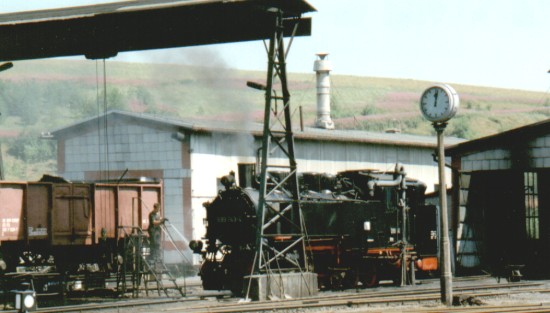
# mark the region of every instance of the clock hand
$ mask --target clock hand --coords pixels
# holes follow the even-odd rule
[[[438,95],[439,91],[437,89],[434,96],[434,107],[437,107],[437,103]]]

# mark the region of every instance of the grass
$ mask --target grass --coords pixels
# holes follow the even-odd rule
[[[105,64],[107,93],[118,92],[122,106],[133,111],[148,112],[182,118],[207,118],[221,121],[236,118],[245,118],[261,123],[264,106],[264,92],[247,88],[246,81],[265,82],[265,72],[243,71],[229,69],[167,64],[152,64],[112,62],[107,60]],[[103,62],[61,59],[14,62],[14,68],[0,74],[0,88],[4,88],[0,102],[0,138],[12,136],[23,131],[36,134],[66,126],[88,116],[103,112]],[[403,133],[433,135],[433,128],[419,114],[418,101],[421,94],[432,83],[418,80],[332,75],[332,117],[337,128],[382,131],[391,128],[399,128]],[[550,116],[550,95],[538,92],[460,85],[453,85],[461,97],[461,105],[457,117],[450,122],[448,132],[453,135],[471,139],[493,134],[546,119]],[[302,107],[305,126],[313,126],[316,114],[316,90],[314,74],[289,73],[289,88],[291,92],[291,106],[297,126],[297,108]],[[18,171],[14,178],[25,179],[34,178],[42,166],[42,172],[55,170],[54,162],[40,165],[20,164],[20,160],[6,154],[6,147],[3,147],[4,162]],[[27,109],[23,111],[36,118],[32,125],[23,123],[24,118],[17,116],[8,104],[12,100],[12,107],[22,104],[18,98],[10,99],[5,96],[9,88],[25,88],[19,95],[32,95],[24,98]]]

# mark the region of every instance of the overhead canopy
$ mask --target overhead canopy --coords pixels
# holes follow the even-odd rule
[[[266,39],[273,35],[275,25],[274,14],[270,8],[278,8],[283,12],[284,20],[285,36],[291,36],[297,24],[295,36],[306,36],[311,34],[311,18],[301,18],[301,14],[316,10],[304,0],[137,0],[106,4],[59,9],[4,14],[0,14],[0,61],[8,61],[54,57],[84,55],[89,58],[106,58],[114,56],[119,52],[179,47]]]

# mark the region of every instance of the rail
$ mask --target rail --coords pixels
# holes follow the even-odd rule
[[[385,312],[389,307],[391,311],[408,312],[550,312],[550,304],[546,302],[541,302],[539,297],[534,297],[536,303],[492,304],[446,307],[438,305],[440,298],[439,288],[413,289],[400,289],[398,293],[392,286],[391,290],[370,289],[351,293],[331,293],[308,298],[258,302],[243,302],[236,299],[220,301],[196,301],[202,298],[198,295],[183,299],[152,299],[115,302],[99,304],[89,304],[77,306],[49,308],[42,308],[36,311],[41,312],[77,312],[92,311],[97,312],[104,310],[110,312],[114,309],[134,308],[138,312],[140,307],[146,307],[148,312],[207,312],[211,313],[216,312],[257,312],[321,310],[338,310],[338,307],[354,307],[354,312]],[[485,284],[479,285],[476,279],[471,286],[459,286],[455,290],[459,296],[471,296],[475,298],[488,299],[494,298],[499,299],[514,294],[523,296],[527,293],[546,294],[550,293],[550,289],[544,283],[536,282],[497,284]]]

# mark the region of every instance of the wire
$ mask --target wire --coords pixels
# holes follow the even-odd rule
[[[103,60],[103,84],[104,118],[104,125],[105,147],[105,152],[106,174],[106,179],[109,179],[110,174],[109,161],[109,147],[108,124],[108,117],[107,88],[107,83],[106,62],[104,58]]]
[[[98,63],[97,59],[95,63],[96,65],[96,96],[97,118],[97,124],[98,144],[97,149],[99,165],[99,177],[100,181],[102,179],[101,174],[102,176],[102,169],[101,146],[101,122],[100,118],[101,110],[99,98],[100,97],[99,92],[99,74]]]
[[[102,136],[101,135],[101,123],[102,121],[100,117],[101,115],[100,94],[99,71],[99,67],[98,60],[96,60],[96,97],[97,119],[97,130],[98,142],[97,149],[99,166],[97,171],[99,175],[98,179],[101,180],[100,181],[104,179],[103,174],[103,163],[101,149]],[[108,193],[104,192],[99,199],[102,207],[106,209],[107,198],[107,194]],[[107,225],[107,214],[103,214],[103,225]]]

